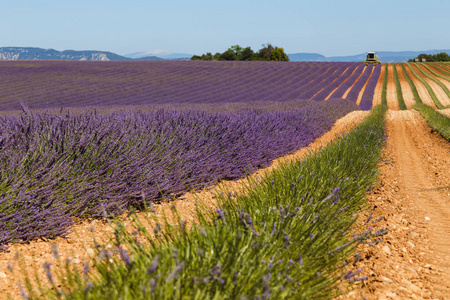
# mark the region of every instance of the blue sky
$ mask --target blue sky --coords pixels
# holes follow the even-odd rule
[[[287,53],[310,52],[320,53],[328,56],[356,54],[372,50],[383,51],[450,49],[450,0],[411,1],[395,0],[364,1],[358,0],[339,1],[329,0],[232,0],[224,1],[202,0],[171,0],[159,1],[129,0],[125,1],[105,0],[7,0],[0,0],[0,46],[27,46],[58,49],[91,50],[104,50],[122,54],[159,49],[175,52],[198,54],[209,52],[222,52],[232,45],[251,46],[255,51],[268,42],[284,48]]]

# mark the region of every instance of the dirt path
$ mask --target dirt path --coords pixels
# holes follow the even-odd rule
[[[369,196],[369,202],[374,209],[373,221],[374,231],[384,227],[390,231],[376,247],[365,245],[359,249],[363,260],[357,264],[369,278],[363,286],[347,294],[347,298],[358,299],[362,296],[368,299],[450,299],[450,150],[450,144],[436,133],[432,133],[429,127],[420,115],[414,110],[407,111],[389,111],[387,115],[387,142],[384,155],[384,162],[381,168],[380,184]]]
[[[406,78],[400,64],[395,65],[397,68],[398,78],[401,86],[403,98],[406,105],[409,110],[415,103],[414,96],[410,86],[406,79]]]
[[[36,241],[26,244],[16,244],[11,246],[9,253],[0,253],[0,299],[6,299],[7,292],[13,293],[14,299],[21,299],[17,283],[21,276],[18,267],[20,261],[28,270],[38,269],[40,278],[46,278],[42,267],[44,262],[51,262],[53,268],[61,265],[53,256],[51,250],[52,244],[56,244],[63,261],[68,258],[82,270],[85,261],[93,258],[94,253],[92,241],[94,237],[101,242],[107,240],[107,234],[112,235],[112,228],[107,224],[96,220],[83,222],[74,226],[73,231],[67,238],[57,238],[51,241]],[[172,206],[176,207],[183,219],[190,223],[196,219],[195,202],[199,202],[207,208],[215,209],[214,195],[222,188],[238,191],[248,185],[246,178],[237,181],[222,182],[220,185],[197,192],[187,193],[178,199],[165,203],[155,205],[156,214],[162,218],[163,213],[170,216]],[[311,151],[315,151],[338,136],[354,127],[368,115],[370,111],[353,111],[337,121],[331,130],[320,137],[307,147],[301,149],[293,154],[275,160],[268,168],[257,171],[251,176],[258,176],[275,168],[284,161],[305,157]],[[146,222],[143,214],[137,214],[147,227],[151,228],[156,224]],[[12,265],[14,271],[12,274],[8,269],[8,262]],[[20,253],[20,260],[15,260],[16,253]]]
[[[439,100],[442,105],[446,106],[450,105],[450,99],[441,86],[432,80],[427,77],[423,72],[427,73],[425,74],[429,74],[431,73],[427,72],[426,68],[422,66],[421,69],[414,65],[412,65],[412,66],[425,81],[430,85],[436,95],[437,99]],[[422,68],[424,71],[421,70]],[[432,75],[435,77],[437,76]]]
[[[377,84],[374,91],[373,106],[373,107],[377,105],[381,104],[382,100],[381,99],[383,87],[383,82],[385,74],[385,66],[383,65],[382,64],[380,76],[378,80]]]
[[[405,64],[405,69],[410,77],[414,84],[423,103],[436,109],[437,108],[434,102],[425,86],[414,74],[411,70],[408,64]]]
[[[388,75],[387,88],[386,95],[388,108],[392,110],[399,110],[399,105],[397,95],[397,91],[395,83],[394,73],[393,66],[394,65],[390,64],[388,66]]]

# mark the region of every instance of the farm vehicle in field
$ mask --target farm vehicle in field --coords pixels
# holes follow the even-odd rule
[[[378,64],[381,64],[381,62],[379,61],[375,52],[368,52],[366,58],[366,60],[362,62],[366,65],[373,64],[374,66]]]

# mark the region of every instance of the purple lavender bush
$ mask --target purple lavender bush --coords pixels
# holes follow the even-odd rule
[[[361,74],[364,68],[364,64],[359,64],[354,70],[353,74],[351,74],[344,83],[340,85],[336,91],[335,90],[331,96],[331,97],[336,98],[342,98],[345,93],[355,82]]]
[[[51,238],[65,235],[75,218],[101,217],[105,214],[117,215],[132,207],[139,207],[165,197],[177,196],[189,189],[201,188],[220,180],[231,180],[243,177],[254,169],[266,166],[274,159],[303,147],[330,129],[336,119],[357,108],[356,104],[342,99],[335,99],[320,103],[316,102],[302,103],[296,108],[274,111],[273,106],[268,109],[241,109],[223,113],[198,110],[179,110],[155,109],[147,112],[135,111],[101,114],[94,110],[88,113],[57,115],[48,113],[36,114],[27,113],[19,117],[0,117],[0,247],[12,242],[25,242],[41,237]]]
[[[373,101],[375,89],[376,86],[381,73],[381,66],[380,64],[376,66],[375,65],[373,73],[369,80],[363,93],[361,101],[359,105],[361,110],[371,110],[372,108]]]
[[[363,73],[356,83],[352,86],[352,88],[348,94],[346,98],[347,99],[351,101],[356,102],[358,98],[360,92],[368,80],[371,75],[373,67],[373,65],[368,65]]]

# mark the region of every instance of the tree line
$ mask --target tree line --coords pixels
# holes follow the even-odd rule
[[[422,62],[424,58],[426,62],[446,62],[450,61],[450,57],[446,52],[442,52],[437,54],[432,55],[428,54],[421,54],[417,56],[417,57],[413,59],[409,59],[408,62],[413,62],[417,60],[420,62],[421,60]]]
[[[249,47],[244,48],[238,45],[232,46],[222,53],[218,52],[213,55],[212,53],[208,52],[205,54],[192,56],[190,60],[196,60],[235,61],[289,61],[289,56],[285,53],[283,48],[274,46],[269,43],[265,45],[263,44],[261,49],[255,52]]]

